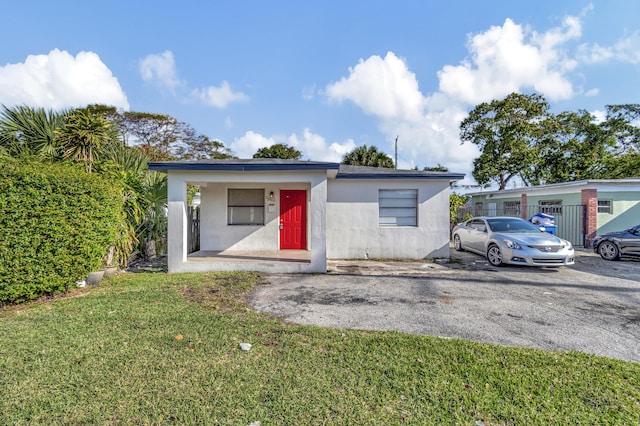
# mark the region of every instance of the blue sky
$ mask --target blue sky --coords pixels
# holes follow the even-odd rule
[[[0,50],[0,103],[8,106],[23,104],[58,109],[94,103],[111,104],[127,110],[168,114],[192,125],[198,132],[222,141],[240,158],[250,158],[258,148],[284,142],[301,150],[306,160],[339,161],[343,154],[361,144],[374,145],[393,157],[396,135],[400,168],[442,165],[469,176],[477,150],[472,146],[459,144],[458,124],[477,103],[503,98],[512,91],[542,93],[556,111],[584,109],[600,115],[607,104],[639,103],[640,87],[640,3],[634,0],[498,1],[343,1],[99,1],[58,1],[6,2],[2,8],[4,17],[0,32],[4,44]]]

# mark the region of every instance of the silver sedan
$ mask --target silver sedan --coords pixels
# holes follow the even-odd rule
[[[454,248],[459,251],[467,250],[487,257],[488,261],[495,266],[506,264],[511,264],[537,266],[561,266],[574,264],[575,256],[574,249],[570,242],[539,230],[536,226],[520,218],[508,217],[475,217],[457,225],[452,231]]]

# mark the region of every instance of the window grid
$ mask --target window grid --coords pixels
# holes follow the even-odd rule
[[[611,214],[613,213],[612,208],[612,200],[600,200],[599,198],[598,203],[598,213],[602,213]]]
[[[557,216],[562,214],[562,200],[543,200],[538,202],[540,212],[548,214]]]
[[[402,226],[417,226],[417,189],[403,189],[399,190],[385,189],[379,189],[379,226],[399,227]]]

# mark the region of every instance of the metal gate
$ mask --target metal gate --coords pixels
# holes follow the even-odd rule
[[[523,215],[519,205],[516,207],[512,205],[506,208],[493,204],[481,210],[469,206],[465,209],[460,209],[458,213],[458,222],[462,221],[464,215],[470,214],[474,216],[503,216],[520,217],[528,220],[532,216],[536,213],[540,212],[549,214],[555,216],[556,234],[559,237],[569,241],[575,246],[580,247],[585,247],[586,223],[586,205],[526,205],[526,211]]]
[[[200,250],[200,210],[199,206],[188,206],[187,211],[187,229],[188,233],[187,238],[187,242],[188,254],[195,252]]]

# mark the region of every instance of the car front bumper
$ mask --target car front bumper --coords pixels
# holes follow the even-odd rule
[[[575,262],[575,251],[572,249],[561,249],[555,252],[546,252],[535,248],[513,249],[506,247],[502,247],[503,263],[517,265],[540,266],[562,266],[573,265]]]

